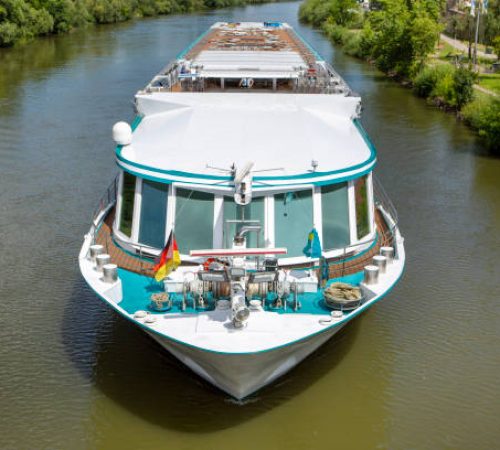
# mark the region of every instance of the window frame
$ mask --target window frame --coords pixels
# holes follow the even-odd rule
[[[180,182],[167,183],[168,187],[164,241],[166,241],[174,225],[177,205],[177,188],[185,189],[208,193],[214,195],[213,204],[212,244],[214,248],[224,248],[224,198],[232,195],[234,191],[229,187],[218,187]],[[264,197],[264,247],[270,248],[276,246],[275,201],[275,195],[290,192],[311,190],[313,213],[313,225],[318,232],[323,247],[322,195],[321,186],[310,184],[304,184],[299,186],[271,186],[253,190],[253,198]],[[369,233],[360,239],[357,235],[355,188],[354,184],[360,176],[343,182],[347,183],[350,241],[348,246],[339,249],[323,250],[323,256],[327,258],[336,257],[355,249],[359,249],[364,245],[368,246],[372,242],[376,232],[374,217],[374,206],[372,172],[361,176],[367,176],[366,180],[369,214]],[[115,223],[113,229],[115,236],[129,248],[150,248],[152,254],[159,254],[161,250],[138,242],[142,204],[142,189],[143,177],[130,173],[135,179],[134,209],[133,214],[131,236],[127,236],[119,230],[119,219],[121,215],[123,204],[123,191],[124,175],[126,171],[122,170],[119,176]],[[281,258],[279,264],[284,266],[307,262],[312,260],[304,256],[285,257]],[[182,254],[182,259],[187,262],[200,262],[204,258],[192,257],[187,254]]]

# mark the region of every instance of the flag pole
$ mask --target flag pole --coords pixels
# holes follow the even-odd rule
[[[477,50],[478,38],[479,28],[480,14],[482,6],[482,0],[479,0],[477,5],[476,12],[476,23],[475,36],[474,57],[474,68],[477,73]]]

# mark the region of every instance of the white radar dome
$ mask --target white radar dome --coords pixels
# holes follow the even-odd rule
[[[132,129],[128,123],[121,121],[123,122],[117,122],[113,127],[112,132],[113,136],[113,140],[119,145],[129,145],[132,140]]]

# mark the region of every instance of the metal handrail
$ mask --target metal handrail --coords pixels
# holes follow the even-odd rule
[[[329,265],[339,265],[341,276],[345,275],[347,269],[351,269],[352,265],[345,263],[348,256],[358,253],[361,249],[365,249],[371,246],[379,239],[383,242],[388,240],[392,241],[395,237],[395,233],[398,225],[398,215],[395,207],[379,180],[373,175],[373,193],[376,208],[386,213],[391,219],[390,224],[387,220],[387,229],[381,233],[380,229],[376,236],[368,240],[364,240],[360,242],[336,249],[339,255],[329,258]],[[92,243],[95,243],[96,235],[99,224],[102,221],[97,222],[98,218],[103,215],[105,211],[110,209],[116,202],[117,198],[118,184],[119,176],[117,175],[110,184],[94,210],[92,218],[92,225],[89,233],[92,237]],[[248,219],[246,220],[227,220],[224,227],[227,228],[228,222],[235,223],[255,223],[261,221]],[[144,255],[144,251],[153,247],[143,244],[139,244],[139,255],[141,259]],[[229,230],[225,230],[227,235]]]
[[[330,264],[335,260],[334,264],[341,264],[340,276],[344,276],[346,271],[346,259],[347,255],[355,253],[362,247],[367,248],[374,244],[379,238],[383,242],[387,240],[387,239],[394,240],[396,231],[398,224],[398,217],[396,208],[383,187],[380,181],[373,174],[373,191],[375,206],[376,209],[382,210],[389,215],[393,223],[387,223],[387,229],[382,233],[369,240],[360,242],[337,250],[341,252],[338,256],[330,259]]]
[[[101,197],[94,210],[92,216],[92,223],[89,234],[90,233],[92,237],[92,242],[95,243],[96,233],[98,225],[97,220],[101,214],[115,204],[117,199],[118,186],[119,174],[117,174],[113,180],[109,185],[106,190],[105,194]]]
[[[106,193],[101,197],[96,207],[93,212],[92,221],[93,219],[93,223],[101,213],[110,205],[116,202],[117,197],[118,183],[119,175],[117,174],[113,180],[106,189]]]
[[[398,222],[398,216],[397,211],[392,201],[385,190],[380,181],[373,173],[372,177],[373,181],[374,199],[377,205],[382,206],[386,212],[390,215],[396,225]]]

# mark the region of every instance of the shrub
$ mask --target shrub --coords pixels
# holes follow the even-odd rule
[[[437,78],[436,85],[431,93],[430,97],[438,101],[438,103],[447,105],[452,107],[456,107],[456,95],[454,81],[454,69],[452,66],[444,65],[441,67],[446,67],[447,69],[439,74]]]
[[[5,22],[0,23],[0,46],[7,46],[12,45],[20,38],[21,34],[19,27],[15,24],[11,22],[3,21]]]
[[[472,101],[474,95],[473,86],[476,79],[476,75],[471,71],[464,67],[460,67],[455,70],[453,78],[455,91],[456,107],[460,110],[463,106]]]
[[[350,32],[347,29],[334,23],[330,21],[326,21],[323,26],[323,29],[328,38],[334,42],[339,44],[343,44],[347,38],[347,34]]]
[[[448,64],[441,64],[434,66],[427,66],[418,73],[413,80],[413,85],[414,91],[418,96],[437,100],[441,103],[458,109],[459,110],[473,99],[473,86],[475,79],[475,75],[470,71],[464,67],[456,68]]]
[[[344,49],[345,53],[354,56],[361,58],[367,56],[363,52],[361,47],[361,43],[362,39],[360,32],[347,32],[344,38]]]
[[[413,80],[414,91],[418,96],[426,98],[430,97],[434,92],[439,79],[445,77],[447,73],[453,72],[453,67],[446,64],[441,64],[443,65],[429,66],[422,69],[416,76]]]
[[[481,96],[464,107],[462,111],[462,116],[467,123],[478,132],[478,134],[484,141],[489,149],[496,152],[500,152],[500,100],[496,98],[492,97]]]

